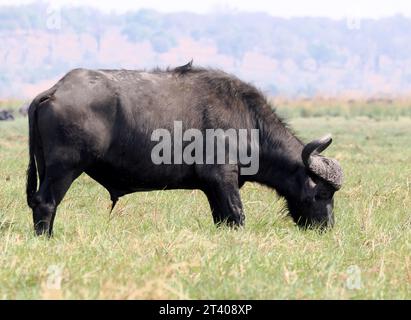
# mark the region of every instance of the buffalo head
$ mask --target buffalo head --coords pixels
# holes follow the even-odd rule
[[[313,141],[304,146],[302,153],[302,157],[304,168],[300,170],[297,176],[300,192],[295,193],[299,195],[294,199],[287,201],[290,213],[296,223],[302,227],[319,227],[322,229],[334,226],[333,201],[333,197],[335,192],[340,189],[342,185],[343,175],[341,167],[335,159],[325,157],[319,154],[323,151],[331,144],[332,140],[331,135],[327,135],[322,138]]]

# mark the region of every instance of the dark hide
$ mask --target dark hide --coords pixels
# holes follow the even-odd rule
[[[195,68],[190,64],[172,70],[147,72],[122,70],[92,70],[78,69],[71,71],[54,86],[36,97],[29,107],[30,159],[27,184],[27,201],[33,212],[33,220],[37,234],[51,234],[57,207],[72,183],[80,174],[85,173],[105,187],[110,194],[114,205],[120,196],[139,191],[175,189],[200,189],[205,193],[209,201],[215,224],[225,222],[233,226],[243,225],[244,217],[239,188],[247,181],[255,181],[272,187],[282,196],[286,198],[291,216],[301,226],[315,224],[332,225],[332,200],[335,189],[327,182],[309,171],[303,163],[301,156],[304,146],[278,117],[258,90],[234,77],[221,71]],[[203,131],[207,128],[259,129],[260,139],[260,168],[258,174],[251,176],[238,175],[241,164],[233,165],[221,165],[183,164],[153,165],[150,155],[155,143],[150,140],[153,129],[164,128],[173,133],[173,120],[183,121],[183,129],[196,128]],[[40,185],[37,189],[37,173]]]

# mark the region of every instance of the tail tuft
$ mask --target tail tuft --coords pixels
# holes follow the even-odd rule
[[[32,208],[34,204],[33,203],[33,197],[37,190],[37,170],[35,158],[34,154],[35,146],[35,128],[34,128],[36,121],[36,114],[37,102],[35,98],[31,104],[29,108],[28,116],[29,128],[29,162],[27,172],[26,194],[28,206]]]

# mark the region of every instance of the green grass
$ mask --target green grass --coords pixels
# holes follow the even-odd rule
[[[0,109],[2,109],[9,110],[13,112],[16,117],[17,117],[19,108],[23,106],[23,104],[28,103],[31,101],[17,100],[1,100],[0,98]]]
[[[347,119],[355,117],[366,117],[377,120],[392,119],[397,120],[401,117],[411,117],[411,98],[399,98],[394,100],[388,99],[370,99],[366,100],[362,99],[355,100],[336,98],[327,99],[318,97],[318,98],[298,100],[273,99],[272,103],[276,106],[279,113],[286,118],[296,118],[300,117],[304,118],[319,117],[343,117]]]
[[[241,191],[246,214],[246,228],[237,231],[224,228],[215,229],[205,196],[199,191],[165,191],[132,194],[121,199],[111,217],[109,215],[109,196],[103,188],[86,176],[82,176],[74,183],[59,208],[55,225],[55,237],[50,240],[33,236],[31,213],[26,205],[24,191],[27,160],[27,138],[26,119],[20,118],[13,122],[0,122],[0,299],[43,298],[133,298],[246,299],[313,299],[317,298],[382,299],[394,298],[411,299],[411,193],[411,118],[401,117],[375,120],[368,117],[293,118],[291,124],[305,141],[332,131],[335,141],[326,154],[337,158],[343,166],[346,178],[344,188],[336,194],[335,204],[336,226],[331,232],[321,234],[315,231],[300,231],[281,211],[283,203],[272,190],[255,184],[247,184]],[[61,286],[52,287],[55,268],[61,270]],[[353,266],[361,272],[358,279],[351,271]],[[359,286],[349,286],[353,281]]]

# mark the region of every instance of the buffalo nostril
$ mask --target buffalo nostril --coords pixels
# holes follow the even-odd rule
[[[41,220],[34,224],[34,226],[35,232],[37,236],[40,236],[46,234],[50,234],[50,224],[49,222],[44,220]]]

